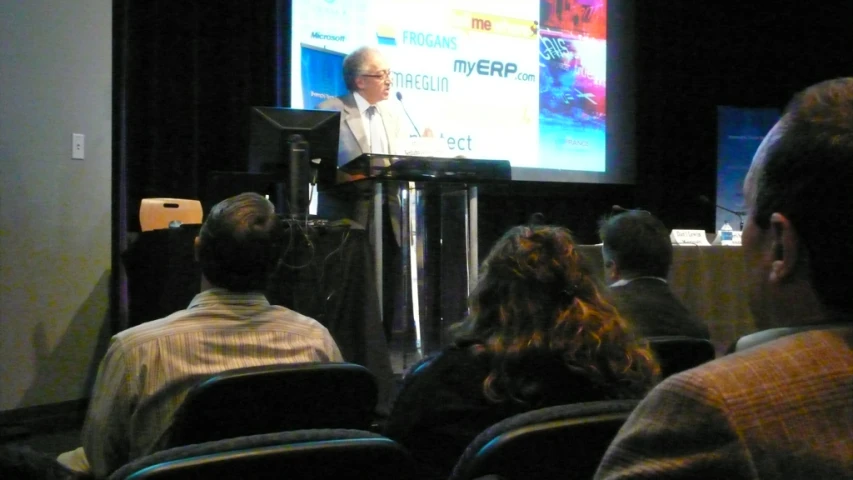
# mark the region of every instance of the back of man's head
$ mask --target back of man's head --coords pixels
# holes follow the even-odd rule
[[[754,222],[762,229],[770,228],[770,217],[774,211],[785,215],[796,230],[808,260],[812,286],[822,303],[829,308],[853,311],[853,295],[849,294],[853,281],[853,176],[853,78],[843,78],[823,82],[808,88],[796,96],[788,106],[779,126],[779,136],[768,145],[763,164],[758,173],[754,203]]]
[[[260,291],[265,290],[269,276],[276,267],[281,254],[284,231],[282,222],[275,214],[273,205],[265,198],[255,193],[244,193],[224,200],[214,206],[201,228],[198,240],[197,253],[203,275],[212,285],[237,292]]]
[[[645,210],[629,210],[611,217],[601,222],[599,230],[599,234],[603,244],[603,251],[606,259],[615,263],[622,276],[646,276],[667,277],[672,260],[672,247],[668,231],[660,220]]]

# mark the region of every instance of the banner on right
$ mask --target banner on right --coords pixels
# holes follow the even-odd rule
[[[780,110],[775,108],[747,108],[728,106],[717,106],[718,119],[717,130],[718,135],[717,162],[716,204],[734,211],[746,211],[743,193],[743,182],[753,157],[764,137],[781,116]],[[736,215],[717,208],[715,230],[719,231],[724,222],[728,222],[734,230],[740,230],[740,218]]]

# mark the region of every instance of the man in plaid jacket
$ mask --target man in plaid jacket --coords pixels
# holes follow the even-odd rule
[[[647,478],[806,479],[853,478],[853,232],[853,77],[815,84],[798,95],[759,147],[744,183],[744,194],[750,216],[741,237],[747,269],[746,285],[753,313],[759,328],[786,327],[797,332],[736,353],[667,379],[646,397],[624,425],[604,457],[595,478],[608,479]]]

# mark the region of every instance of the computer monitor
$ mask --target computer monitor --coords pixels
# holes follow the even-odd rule
[[[272,199],[281,214],[296,218],[307,214],[310,195],[310,183],[334,184],[336,174],[340,118],[340,112],[256,106],[251,108],[250,139],[248,162],[248,172],[255,174],[277,174],[287,179],[286,183],[276,190],[282,198]]]
[[[206,192],[202,202],[202,208],[206,219],[213,206],[221,201],[245,192],[254,192],[266,197],[276,206],[277,213],[281,213],[285,207],[286,194],[285,190],[288,180],[285,174],[275,173],[253,173],[233,171],[210,171],[207,176]]]

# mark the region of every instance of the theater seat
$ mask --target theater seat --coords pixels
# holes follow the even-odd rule
[[[740,337],[728,350],[729,353],[742,351],[786,336],[806,331],[842,328],[850,328],[850,324],[840,323],[834,323],[832,324],[822,324],[806,326],[773,328],[764,330]]]
[[[615,400],[582,403],[550,407],[520,414],[506,419],[492,426],[477,436],[469,445],[457,463],[450,478],[454,480],[470,480],[488,476],[508,480],[535,479],[542,480],[557,479],[564,480],[592,478],[607,448],[618,431],[638,402],[634,400]]]
[[[646,338],[650,347],[660,362],[662,378],[690,369],[714,359],[717,354],[713,343],[706,339],[683,336],[656,336]]]
[[[412,458],[404,448],[392,440],[371,432],[347,429],[320,429],[285,432],[241,437],[173,448],[138,459],[122,467],[110,476],[111,480],[233,479],[346,480],[366,479],[393,480],[405,479],[415,468]]]
[[[377,386],[374,376],[363,366],[346,363],[304,363],[253,367],[228,371],[214,375],[193,387],[178,410],[167,434],[167,448],[235,437],[292,430],[326,428],[368,429],[372,423],[377,399]]]

